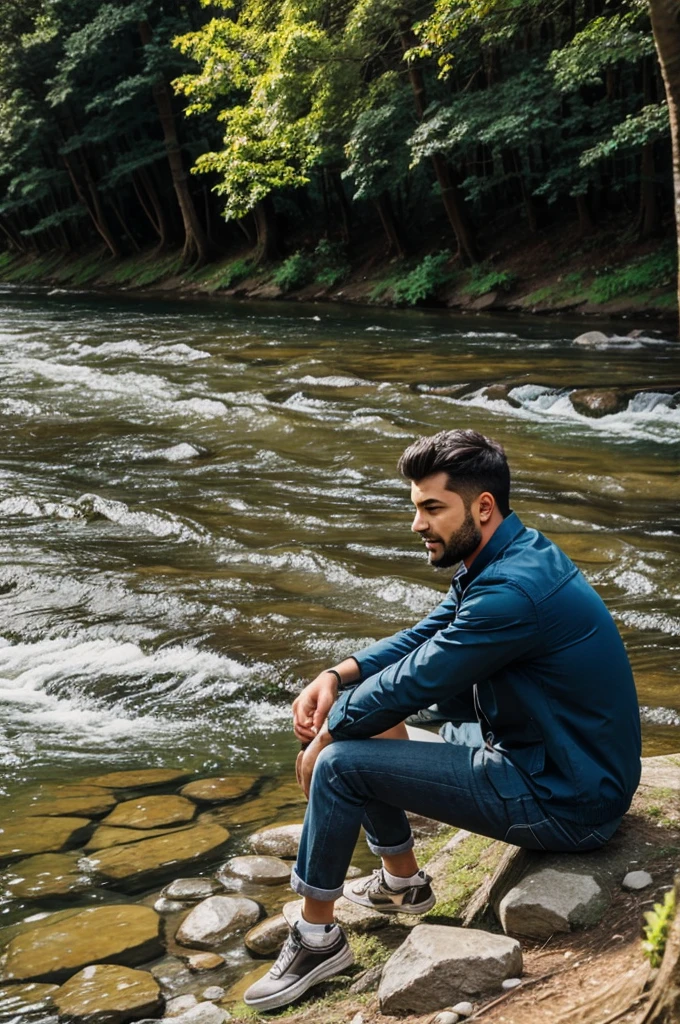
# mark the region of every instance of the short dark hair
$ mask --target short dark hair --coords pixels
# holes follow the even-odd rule
[[[510,471],[504,449],[500,443],[472,429],[459,429],[439,432],[435,436],[418,438],[403,453],[396,467],[404,478],[417,483],[427,477],[436,473],[445,472],[449,478],[447,488],[460,494],[468,504],[485,490],[492,494],[503,517],[509,514]]]

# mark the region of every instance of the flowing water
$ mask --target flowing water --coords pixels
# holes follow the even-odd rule
[[[0,569],[0,788],[14,797],[28,784],[138,766],[180,766],[196,771],[289,771],[296,746],[289,729],[290,696],[322,667],[424,615],[447,587],[447,575],[432,572],[410,527],[409,491],[394,470],[399,453],[415,435],[467,425],[496,436],[506,446],[514,473],[514,507],[526,524],[542,529],[568,552],[605,599],[625,639],[640,689],[646,754],[680,749],[680,488],[677,477],[680,409],[666,388],[680,379],[679,348],[655,336],[598,350],[581,350],[570,343],[584,322],[458,317],[452,314],[117,298],[6,289],[0,293],[2,563]],[[622,412],[594,421],[574,412],[567,394],[575,386],[643,386]],[[515,406],[483,396],[484,385],[511,381]],[[462,381],[472,386],[459,398],[445,387]]]

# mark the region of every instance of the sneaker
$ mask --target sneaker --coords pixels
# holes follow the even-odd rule
[[[374,870],[371,876],[361,878],[346,883],[343,892],[347,899],[362,906],[384,913],[400,913],[416,915],[429,911],[435,904],[436,898],[430,886],[431,878],[422,871],[418,873],[423,877],[423,885],[408,885],[403,888],[392,889],[385,880],[382,868]]]
[[[353,963],[353,956],[344,932],[338,927],[339,936],[331,945],[323,947],[312,947],[305,944],[297,927],[293,926],[275,964],[266,975],[248,988],[243,998],[246,1005],[265,1011],[285,1006],[302,996],[309,988],[340,972]]]

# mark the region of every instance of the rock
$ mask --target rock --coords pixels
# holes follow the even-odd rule
[[[292,858],[296,857],[303,825],[297,823],[270,826],[250,836],[250,845],[256,853],[286,858]]]
[[[433,1019],[432,1024],[457,1024],[460,1020],[460,1015],[450,1010],[446,1010],[437,1014]]]
[[[196,802],[209,804],[222,803],[237,800],[247,795],[259,781],[258,776],[244,775],[224,777],[201,779],[187,784],[180,791],[181,795]]]
[[[82,783],[116,790],[125,789],[140,789],[182,782],[186,780],[191,773],[182,770],[153,768],[153,769],[128,770],[109,773],[84,779]]]
[[[90,886],[90,880],[78,867],[79,855],[76,851],[67,853],[44,853],[18,862],[2,876],[0,884],[12,897],[20,899],[35,899],[60,895],[82,890]]]
[[[466,1017],[472,1015],[474,1007],[472,1003],[468,1001],[461,1001],[452,1007],[452,1012],[457,1013],[458,1015]]]
[[[262,964],[242,977],[228,989],[222,1001],[223,1003],[232,1004],[242,1000],[243,995],[250,986],[266,975],[273,965],[273,960]]]
[[[122,1024],[162,1011],[163,999],[158,985],[152,975],[146,971],[134,970],[127,967],[104,964],[86,967],[71,978],[51,996],[60,1014],[75,1024],[86,1022],[93,1024]]]
[[[359,975],[350,987],[351,994],[361,994],[377,990],[382,975],[383,965],[379,964],[364,971]]]
[[[185,994],[173,998],[167,1001],[165,1009],[165,1017],[177,1017],[198,1004],[198,1000],[195,994]]]
[[[522,984],[522,980],[519,978],[511,978],[503,981],[502,986],[503,991],[510,991]]]
[[[278,858],[270,856],[242,856],[232,858],[219,868],[216,874],[217,879],[223,884],[228,886],[234,877],[250,882],[268,885],[286,883],[290,880],[290,865]]]
[[[33,1014],[40,1008],[47,1008],[50,1004],[52,994],[58,990],[59,986],[55,984],[29,983],[21,985],[10,985],[0,989],[0,1004],[3,1018],[6,1014],[15,1021],[27,1019],[34,1019]]]
[[[176,1024],[222,1024],[230,1018],[228,1012],[211,1002],[202,1002],[188,1010],[180,1016],[173,1018]]]
[[[224,965],[225,961],[223,957],[218,954],[212,953],[205,952],[194,954],[188,957],[186,962],[189,968],[192,972],[200,972],[213,970]]]
[[[415,1013],[422,1014],[448,1007],[462,996],[491,992],[499,989],[504,979],[522,972],[522,956],[519,944],[516,940],[479,930],[421,924],[413,928],[405,942],[397,949],[384,966],[378,994],[381,1012],[386,1014]],[[454,1005],[454,1012],[460,1012]]]
[[[0,862],[47,852],[57,852],[75,844],[86,837],[91,823],[80,817],[64,817],[34,816],[23,819],[4,821],[0,835]]]
[[[608,896],[592,876],[546,868],[528,874],[502,898],[499,908],[499,917],[505,932],[534,938],[547,938],[557,932],[568,932],[573,929],[594,924],[600,920],[609,902]]]
[[[653,882],[653,878],[648,872],[640,870],[636,870],[627,873],[622,882],[623,888],[632,891],[637,891],[649,887]]]
[[[108,813],[117,801],[112,793],[95,786],[71,787],[63,786],[41,791],[21,808],[21,816],[64,816],[94,818]]]
[[[517,408],[521,408],[521,402],[510,396],[510,392],[515,385],[510,385],[496,384],[488,387],[482,392],[483,396],[490,400],[507,402],[512,407]]]
[[[362,1012],[357,1012],[351,1020],[350,1024],[364,1024],[364,1018]]]
[[[131,828],[144,830],[169,825],[184,824],[192,820],[195,814],[195,805],[189,800],[181,796],[172,795],[168,796],[158,795],[145,797],[121,803],[102,821],[102,825]]]
[[[194,878],[178,878],[162,889],[161,896],[171,900],[176,900],[185,903],[198,902],[222,890],[220,884],[210,877],[196,877]]]
[[[60,981],[86,966],[102,962],[134,966],[152,959],[160,954],[159,919],[156,913],[149,907],[122,904],[87,908],[66,918],[53,922],[48,918],[11,939],[5,951],[0,977],[4,981],[22,981],[33,980]]]
[[[386,926],[389,922],[389,916],[354,903],[343,896],[338,899],[335,904],[335,918],[342,927],[352,932],[360,934],[374,931]],[[282,912],[290,926],[294,924],[299,920],[302,910],[302,900],[292,900],[283,905]]]
[[[270,957],[274,954],[279,952],[289,932],[289,925],[284,914],[280,913],[274,916],[265,918],[248,931],[244,937],[244,944],[249,951],[258,956]]]
[[[155,829],[131,829],[112,826],[100,825],[95,831],[83,848],[87,852],[95,852],[102,849],[109,849],[114,846],[118,846],[143,841],[159,836],[166,836],[172,833],[189,830],[192,825],[185,825],[174,828],[170,827]]]
[[[347,871],[346,876],[346,880],[351,880],[355,878],[361,877],[364,873],[361,868],[360,868],[351,864]]]
[[[231,935],[248,929],[258,921],[261,912],[259,905],[254,901],[243,897],[215,895],[201,902],[185,918],[176,935],[176,941],[182,945],[209,951],[219,946]]]
[[[199,824],[191,828],[133,843],[104,850],[91,855],[81,863],[85,864],[86,869],[107,880],[122,882],[132,888],[145,885],[151,877],[170,868],[177,869],[183,868],[210,855],[216,855],[229,837],[228,831],[220,826],[212,824]]]
[[[580,389],[571,392],[569,396],[572,405],[576,411],[582,415],[592,418],[599,418],[621,412],[627,409],[631,395],[629,391],[610,389]]]
[[[582,334],[573,340],[573,344],[585,347],[597,348],[602,345],[606,345],[609,340],[608,336],[599,331],[590,331]]]
[[[185,903],[166,899],[161,897],[153,903],[153,908],[159,915],[168,914],[181,912],[186,909]]]
[[[220,986],[209,986],[201,993],[204,999],[212,1001],[219,1001],[225,994],[226,990]]]

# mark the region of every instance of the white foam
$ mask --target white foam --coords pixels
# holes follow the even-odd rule
[[[188,460],[198,457],[202,454],[198,449],[189,443],[182,442],[165,449],[157,449],[147,453],[147,458],[160,458],[170,462],[176,462]]]
[[[337,388],[343,388],[361,386],[365,386],[368,382],[361,379],[342,376],[334,376],[334,375],[319,377],[314,377],[310,375],[306,375],[298,380],[297,383],[318,386]]]
[[[0,401],[0,413],[8,415],[12,415],[24,417],[32,417],[39,416],[42,412],[41,406],[25,400],[8,398]]]
[[[95,494],[84,494],[77,500],[76,507],[84,513],[95,513],[119,525],[135,531],[149,533],[162,538],[174,536],[183,541],[206,542],[209,538],[207,531],[195,524],[189,526],[176,516],[150,512],[131,511],[124,502],[108,499]]]

